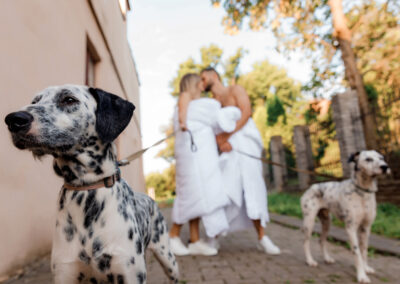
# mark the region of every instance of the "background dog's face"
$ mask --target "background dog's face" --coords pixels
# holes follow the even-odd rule
[[[380,175],[386,174],[390,174],[390,169],[384,159],[383,155],[373,150],[363,151],[354,154],[350,157],[349,161],[355,163],[355,170],[360,171],[369,176],[374,177]]]
[[[130,121],[134,108],[132,104],[116,96],[98,89],[89,88],[85,86],[67,85],[47,88],[36,95],[30,104],[19,111],[9,114],[5,120],[11,133],[14,145],[20,149],[28,149],[38,156],[46,154],[64,153],[73,150],[78,147],[84,148],[89,143],[99,140],[104,143],[108,143],[114,140]]]

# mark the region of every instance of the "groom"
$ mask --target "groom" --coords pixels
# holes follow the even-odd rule
[[[237,121],[236,128],[232,133],[222,133],[217,136],[217,143],[220,150],[223,154],[221,156],[221,162],[225,185],[227,193],[233,203],[227,207],[226,214],[230,224],[230,230],[238,230],[246,228],[249,224],[253,223],[258,235],[259,242],[258,248],[269,254],[280,254],[280,250],[264,233],[264,229],[269,218],[267,207],[267,191],[262,174],[262,162],[231,150],[236,150],[260,157],[263,146],[261,137],[254,123],[251,118],[251,104],[248,96],[244,88],[238,85],[234,85],[226,87],[222,84],[220,77],[214,68],[209,67],[201,71],[201,77],[206,91],[212,93],[214,98],[220,102],[222,107],[233,106],[238,107],[241,112],[241,119]]]

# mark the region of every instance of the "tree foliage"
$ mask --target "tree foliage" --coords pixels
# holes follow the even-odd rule
[[[224,64],[224,77],[226,81],[226,83],[235,83],[239,78],[239,67],[241,59],[242,59],[246,52],[243,48],[238,48],[238,49],[235,54],[229,57]]]
[[[151,173],[146,176],[146,187],[149,188],[154,188],[156,196],[156,198],[163,198],[170,197],[174,195],[175,195],[175,190],[176,186],[175,181],[175,165],[173,164],[168,168],[166,169],[162,172],[155,172]]]
[[[258,62],[253,65],[253,70],[248,73],[244,74],[239,78],[238,83],[244,87],[249,95],[252,105],[265,104],[266,101],[276,95],[283,104],[287,106],[291,106],[295,102],[301,99],[301,85],[288,76],[286,70],[278,67],[272,64],[267,60]]]
[[[179,83],[181,79],[185,74],[190,73],[200,73],[202,69],[208,67],[212,67],[219,71],[222,79],[224,83],[228,84],[235,80],[239,77],[239,68],[240,62],[242,58],[246,52],[243,48],[238,48],[235,54],[232,55],[225,60],[223,58],[223,50],[215,44],[210,44],[209,46],[205,46],[200,49],[200,59],[201,60],[197,61],[191,57],[185,61],[180,64],[177,73],[170,83],[170,86],[172,90],[171,94],[174,96],[179,96]]]
[[[304,118],[303,114],[306,109],[306,103],[301,92],[301,85],[287,75],[287,71],[272,64],[267,60],[253,64],[253,70],[240,76],[238,83],[245,88],[250,98],[253,108],[253,118],[262,136],[265,148],[269,150],[269,142],[271,137],[275,135],[282,135],[284,144],[293,151],[292,131],[295,125],[304,123]]]
[[[221,5],[226,10],[226,14],[222,21],[228,33],[235,34],[247,23],[252,30],[269,29],[273,32],[278,42],[277,49],[287,54],[294,50],[302,50],[308,58],[312,59],[314,76],[307,86],[307,90],[312,90],[314,94],[322,95],[337,82],[343,79],[343,65],[340,59],[340,53],[332,25],[332,18],[331,11],[328,5],[328,0],[282,0],[278,1],[272,0],[261,1],[257,0],[242,1],[220,0],[211,0],[212,4],[217,7]],[[394,0],[384,1],[367,0],[363,1],[344,1],[344,8],[349,28],[353,36],[352,42],[355,55],[359,59],[358,66],[362,74],[371,72],[383,77],[398,73],[389,71],[398,69],[399,55],[399,25],[400,3]]]
[[[166,147],[162,149],[157,153],[156,157],[162,158],[168,162],[172,164],[174,161],[174,147],[175,139],[176,138],[172,137],[171,138],[165,141],[166,145]],[[163,135],[166,137],[172,134],[174,130],[173,129],[173,125],[171,122],[169,125],[162,127],[161,131],[165,134]]]
[[[277,95],[274,95],[273,97],[268,100],[267,101],[267,124],[268,126],[272,126],[276,124],[277,123],[279,118],[282,117],[282,122],[284,126],[287,123],[285,110],[283,104]]]
[[[342,81],[351,88],[356,90],[359,99],[367,146],[374,148],[378,147],[376,136],[386,135],[389,139],[384,143],[392,143],[396,125],[390,118],[399,113],[399,106],[391,107],[388,112],[385,102],[390,101],[391,97],[400,98],[398,75],[400,63],[400,2],[395,0],[382,1],[378,0],[353,1],[331,0],[299,0],[295,1],[287,0],[252,0],[246,1],[210,0],[216,6],[222,5],[226,12],[223,22],[227,32],[233,34],[237,33],[244,23],[248,23],[251,29],[256,30],[267,28],[273,32],[278,42],[277,49],[287,54],[294,50],[302,50],[307,57],[312,60],[313,72],[311,80],[304,86],[304,90],[316,96],[324,96],[333,94],[339,90]],[[377,111],[372,109],[365,85],[371,85],[378,91],[379,97],[376,101],[381,110]],[[374,118],[377,113],[378,119]]]

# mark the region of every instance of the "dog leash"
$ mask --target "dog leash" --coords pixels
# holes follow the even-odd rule
[[[343,180],[343,178],[330,175],[326,174],[318,173],[314,171],[305,170],[292,167],[281,164],[267,159],[263,157],[258,157],[239,150],[232,150],[238,153],[246,156],[253,159],[259,160],[264,163],[288,169],[296,172],[303,173],[315,176],[319,176],[331,179],[339,180]],[[140,150],[121,160],[117,162],[119,167],[122,167],[127,165],[132,161],[140,157],[148,150],[159,145],[172,137],[176,136],[177,132],[182,130],[174,131],[174,132],[150,146],[146,148]],[[190,130],[185,130],[190,135],[191,147],[191,152],[197,152],[197,146],[194,141],[193,134]]]
[[[258,157],[239,150],[235,150],[234,148],[233,152],[234,151],[245,156],[258,160],[262,161],[263,163],[288,169],[296,172],[303,173],[315,176],[319,176],[332,179],[341,180],[344,178],[338,177],[336,177],[331,175],[318,173],[314,171],[305,170],[292,167],[275,162],[274,162],[263,157]]]
[[[118,166],[121,167],[128,165],[130,162],[140,157],[148,150],[159,145],[169,139],[175,136],[176,136],[177,132],[182,131],[180,130],[176,131],[175,131],[166,137],[160,140],[148,147],[142,149],[117,162]],[[191,149],[192,153],[197,151],[197,146],[195,143],[192,132],[189,130],[187,130],[183,132],[187,132],[190,136]]]

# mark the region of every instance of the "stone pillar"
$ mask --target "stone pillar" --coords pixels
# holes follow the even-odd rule
[[[284,166],[284,167],[277,166],[273,165],[273,171],[274,189],[278,191],[282,191],[287,182],[288,176],[285,156],[284,149],[281,136],[272,136],[271,139],[270,144],[271,158],[273,162],[278,163]]]
[[[263,175],[265,183],[267,187],[267,189],[269,189],[271,185],[271,181],[269,168],[269,164],[265,163],[263,163]],[[262,152],[262,157],[267,158],[267,153],[265,147]]]
[[[351,169],[347,161],[350,155],[355,152],[365,150],[366,146],[360,110],[356,91],[350,90],[332,97],[332,102],[333,118],[336,125],[336,132],[339,143],[343,174],[344,177],[350,177],[351,173]]]
[[[294,141],[296,157],[296,167],[301,170],[314,171],[314,164],[311,145],[310,134],[308,126],[302,125],[298,125],[294,127],[293,141]],[[299,185],[300,189],[303,190],[308,188],[312,181],[313,176],[309,174],[300,172],[298,173]]]

